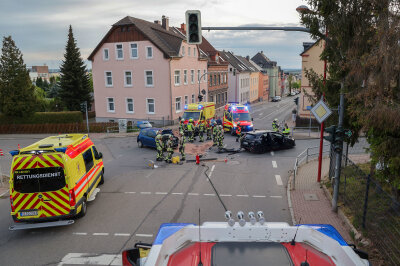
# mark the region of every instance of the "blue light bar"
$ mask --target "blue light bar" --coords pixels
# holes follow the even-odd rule
[[[248,106],[245,106],[245,110],[248,111]]]
[[[232,109],[235,110],[236,110],[236,106],[232,106]]]
[[[340,234],[332,225],[326,224],[299,224],[295,226],[299,226],[302,225],[310,227],[324,234],[337,241],[342,246],[348,246],[347,242],[346,242]]]
[[[162,244],[164,240],[178,231],[185,227],[189,225],[194,225],[196,224],[188,223],[162,223],[160,227],[156,237],[153,243],[155,245],[159,244],[158,245]]]
[[[67,149],[67,147],[62,147],[64,148],[55,148],[55,151],[65,153]]]
[[[188,107],[187,103],[185,106],[184,104],[184,108],[186,111]]]
[[[198,108],[199,110],[203,108],[203,105],[199,105]]]
[[[17,150],[13,150],[9,152],[11,155],[12,156],[18,155],[19,153],[19,151]]]

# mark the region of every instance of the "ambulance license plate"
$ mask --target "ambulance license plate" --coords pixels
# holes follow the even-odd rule
[[[21,217],[24,216],[36,216],[38,215],[38,211],[36,210],[32,210],[34,211],[29,211],[19,212],[19,213]]]

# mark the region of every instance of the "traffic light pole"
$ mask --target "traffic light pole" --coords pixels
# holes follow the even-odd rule
[[[340,143],[340,148],[336,153],[335,173],[334,182],[333,194],[332,203],[332,210],[337,213],[337,206],[339,190],[340,178],[341,170],[342,154],[343,146],[343,142]],[[344,82],[343,79],[341,83],[340,98],[339,117],[338,128],[342,128],[343,127],[344,107]]]

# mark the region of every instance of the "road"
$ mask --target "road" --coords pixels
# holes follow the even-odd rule
[[[205,172],[209,175],[225,206],[234,213],[238,211],[263,211],[267,221],[282,221],[291,223],[286,194],[286,184],[296,156],[307,147],[318,145],[318,139],[298,140],[294,149],[263,154],[251,154],[244,152],[232,155],[218,154],[211,150],[207,156],[219,158],[216,162],[207,162],[205,166],[188,163],[181,165],[167,165],[162,162],[156,170],[147,167],[148,160],[155,160],[155,150],[146,148],[141,149],[137,147],[136,138],[93,138],[95,144],[104,155],[105,171],[105,182],[95,200],[89,203],[87,215],[69,226],[20,231],[9,231],[8,227],[13,223],[9,214],[10,206],[8,196],[0,198],[0,249],[1,265],[71,265],[80,264],[119,265],[121,261],[120,255],[123,250],[132,247],[138,241],[151,243],[154,238],[161,223],[181,222],[196,223],[206,221],[224,221],[224,208],[206,177]],[[293,98],[284,98],[281,102],[258,105],[251,110],[255,128],[271,128],[272,120],[289,118],[294,107]],[[1,146],[14,147],[19,143],[25,145],[33,142],[33,139],[23,139],[16,137],[0,137]],[[229,147],[239,147],[233,136],[225,134],[225,144]],[[10,158],[1,161],[4,169]],[[199,208],[201,212],[199,219]]]

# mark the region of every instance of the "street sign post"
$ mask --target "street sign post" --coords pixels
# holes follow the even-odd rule
[[[314,107],[312,107],[311,111],[319,123],[321,123],[327,119],[332,113],[332,112],[329,107],[328,107],[324,101],[320,100]]]

